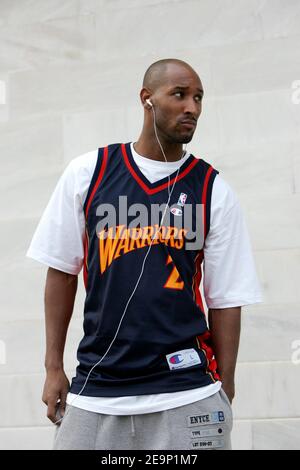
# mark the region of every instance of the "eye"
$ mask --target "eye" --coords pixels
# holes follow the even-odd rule
[[[202,100],[203,96],[201,95],[196,95],[195,98],[198,103],[200,103]],[[172,94],[177,95],[179,95],[181,98],[184,94],[184,92],[182,91],[178,91]]]

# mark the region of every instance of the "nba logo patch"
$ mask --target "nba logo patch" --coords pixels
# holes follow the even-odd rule
[[[183,207],[185,203],[187,198],[187,194],[183,193],[181,193],[179,197],[177,205],[181,206],[182,207]]]

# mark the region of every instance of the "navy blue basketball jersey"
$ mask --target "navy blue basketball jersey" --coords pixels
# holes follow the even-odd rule
[[[166,204],[168,200],[168,176],[151,184],[137,166],[131,152],[130,143],[118,144],[98,149],[97,162],[84,205],[86,225],[83,274],[86,293],[84,308],[84,335],[79,345],[77,356],[79,363],[70,391],[75,394],[80,392],[91,369],[105,354],[115,336],[124,310],[140,275],[147,251],[152,244],[144,265],[144,271],[122,321],[117,335],[107,354],[92,372],[82,394],[86,396],[125,396],[163,393],[187,390],[212,384],[219,379],[199,287],[201,280],[201,267],[203,259],[203,246],[187,249],[189,229],[196,231],[196,212],[202,208],[202,214],[204,241],[209,231],[212,187],[215,177],[219,172],[204,160],[191,155],[181,164],[169,204],[168,218],[162,220],[162,212],[157,221],[150,218],[142,223],[134,224],[136,205],[144,205],[150,215],[153,207]],[[188,205],[192,210],[191,225],[179,228],[178,222]],[[111,217],[105,225],[108,210],[115,207],[115,219]],[[170,191],[175,180],[177,171],[170,175]],[[120,196],[126,197],[127,209],[120,205]]]

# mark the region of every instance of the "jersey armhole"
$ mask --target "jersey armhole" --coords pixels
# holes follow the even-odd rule
[[[89,187],[85,201],[83,207],[86,222],[87,221],[88,213],[91,204],[95,193],[102,180],[107,165],[108,153],[108,147],[104,147],[102,148],[98,148],[98,153],[96,165],[93,174]]]
[[[211,211],[211,204],[213,184],[216,176],[220,172],[214,168],[209,164],[206,174],[203,187],[202,198],[202,204],[204,204],[204,243],[205,241],[210,229]]]

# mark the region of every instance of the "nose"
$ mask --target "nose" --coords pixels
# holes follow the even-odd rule
[[[184,114],[191,115],[196,119],[198,118],[201,112],[201,102],[200,104],[195,101],[194,97],[190,97],[185,100],[184,113]]]

